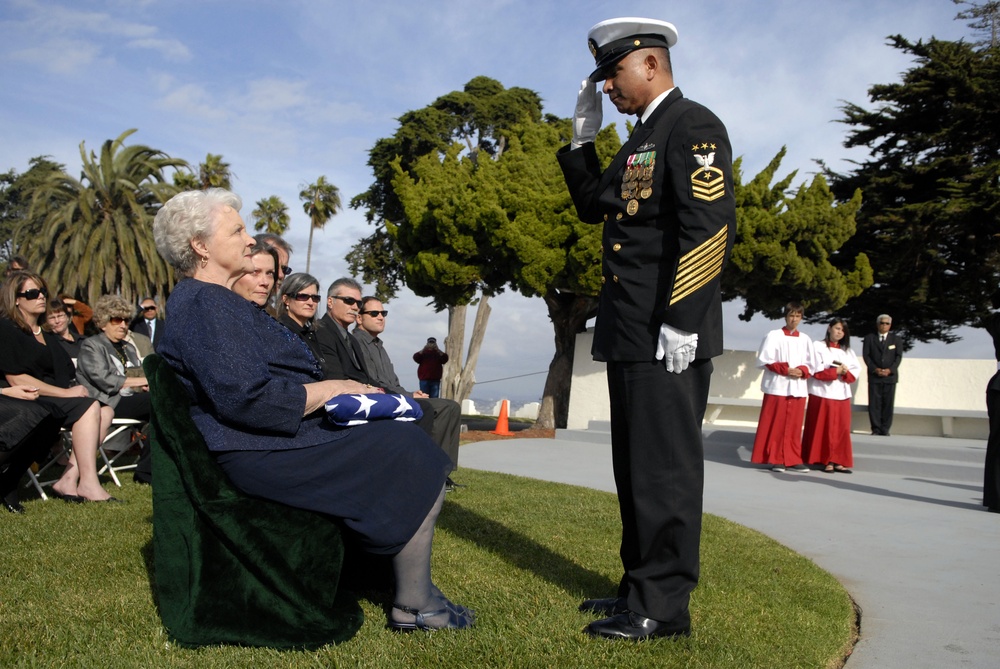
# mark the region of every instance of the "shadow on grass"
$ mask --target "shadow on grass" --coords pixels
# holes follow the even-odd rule
[[[451,533],[455,536],[470,542],[506,561],[513,566],[536,575],[546,581],[576,596],[603,596],[598,593],[606,593],[610,597],[616,590],[618,584],[599,573],[583,567],[566,556],[557,553],[527,536],[508,527],[497,521],[479,514],[450,501],[446,501],[444,511],[438,519],[437,527]]]

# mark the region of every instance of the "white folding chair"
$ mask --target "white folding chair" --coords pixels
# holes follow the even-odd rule
[[[60,449],[58,453],[54,453],[52,458],[42,466],[36,472],[29,468],[27,474],[29,478],[29,482],[25,484],[25,487],[33,486],[37,491],[42,500],[47,500],[48,498],[44,491],[44,486],[53,484],[57,479],[45,481],[41,481],[41,475],[47,470],[53,466],[59,464],[59,460],[70,455],[72,448],[71,436],[69,431],[63,429],[60,433]]]
[[[115,466],[116,461],[131,450],[133,446],[141,444],[142,438],[141,428],[143,421],[125,418],[115,418],[112,422],[110,431],[98,449],[98,454],[104,464],[98,471],[98,476],[108,473],[117,486],[122,487],[117,472],[136,468],[136,463]],[[43,486],[49,486],[58,479],[43,481],[41,479],[43,473],[56,464],[64,456],[68,457],[72,450],[72,441],[70,433],[64,429],[61,433],[61,451],[34,473],[29,467],[28,473],[29,481],[25,486],[34,486],[42,500],[48,499]],[[123,439],[118,436],[131,429],[131,432]],[[125,440],[123,447],[117,444]]]
[[[115,466],[115,462],[122,456],[131,451],[132,447],[141,444],[143,436],[141,430],[142,421],[125,418],[115,418],[112,422],[112,429],[99,447],[99,455],[104,463],[97,475],[102,475],[107,472],[117,486],[122,487],[116,472],[136,469],[136,463]],[[132,431],[127,436],[127,440],[114,438],[128,430]],[[126,441],[123,447],[119,448],[118,442]]]

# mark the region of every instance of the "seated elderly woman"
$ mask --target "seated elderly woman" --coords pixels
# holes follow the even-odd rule
[[[276,317],[280,323],[299,335],[308,345],[313,355],[322,366],[324,361],[314,328],[318,305],[322,298],[320,294],[318,279],[307,273],[294,273],[286,277],[282,284],[277,307]]]
[[[232,290],[261,308],[266,308],[274,288],[279,269],[279,263],[277,251],[269,245],[264,243],[257,243],[250,249],[250,255],[254,267],[254,271],[242,275],[232,286]]]
[[[134,314],[134,309],[123,298],[113,295],[105,295],[99,299],[94,308],[93,322],[101,332],[83,340],[77,363],[77,381],[88,390],[90,396],[113,408],[116,417],[147,421],[149,417],[150,407],[147,382],[143,374],[140,357],[136,348],[126,340],[129,323]]]
[[[339,518],[368,552],[392,556],[396,593],[388,624],[394,630],[465,628],[473,625],[473,612],[449,602],[431,582],[430,563],[434,526],[443,502],[445,480],[452,467],[450,459],[422,432],[411,424],[385,419],[350,428],[338,427],[324,417],[324,402],[340,394],[372,392],[355,381],[323,380],[320,366],[307,348],[284,327],[229,288],[240,276],[254,271],[250,250],[254,243],[240,216],[241,198],[223,189],[181,192],[163,206],[154,219],[154,237],[158,251],[184,278],[176,285],[168,301],[169,316],[158,351],[188,391],[192,401],[191,417],[222,468],[236,486],[246,493]]]
[[[42,276],[31,272],[17,272],[6,278],[0,289],[0,368],[11,385],[29,386],[38,390],[37,402],[57,416],[61,427],[71,426],[73,454],[63,476],[53,484],[53,495],[73,502],[114,500],[100,485],[96,467],[97,450],[114,416],[113,410],[90,398],[86,389],[76,383],[74,366],[69,356],[60,344],[56,335],[43,331],[42,324],[48,314],[48,288]]]

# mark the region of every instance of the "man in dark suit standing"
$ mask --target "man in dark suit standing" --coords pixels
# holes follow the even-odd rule
[[[603,275],[593,347],[595,360],[606,361],[611,405],[613,463],[623,528],[620,553],[624,572],[615,598],[587,600],[579,608],[605,616],[584,629],[590,635],[622,640],[690,635],[689,597],[698,580],[704,468],[701,426],[707,402],[713,358],[723,351],[720,277],[731,250],[736,229],[731,146],[725,126],[710,110],[685,98],[674,85],[669,50],[678,41],[675,26],[664,21],[630,18],[605,21],[591,28],[588,40],[598,68],[584,81],[578,97],[572,145],[562,148],[557,156],[581,221],[603,225]],[[601,125],[601,97],[594,83],[603,81],[603,90],[620,113],[638,116],[639,123],[606,170],[602,170],[593,142]]]
[[[877,319],[877,332],[866,336],[863,343],[863,356],[867,369],[869,403],[868,410],[872,434],[876,435],[889,436],[893,418],[895,392],[898,381],[897,371],[903,355],[902,347],[895,334],[890,331],[892,320],[888,314],[882,314]]]
[[[162,331],[163,319],[158,316],[158,307],[155,301],[152,297],[144,297],[140,303],[140,312],[132,321],[130,325],[130,330],[135,333],[141,334],[150,339],[154,350],[156,349]]]

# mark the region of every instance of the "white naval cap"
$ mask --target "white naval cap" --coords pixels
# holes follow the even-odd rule
[[[590,76],[590,81],[597,82],[608,77],[601,73],[619,61],[629,53],[637,49],[656,47],[672,48],[676,43],[678,38],[676,27],[671,23],[654,19],[631,17],[622,17],[603,21],[593,26],[588,33],[588,44],[596,62],[596,68]]]

